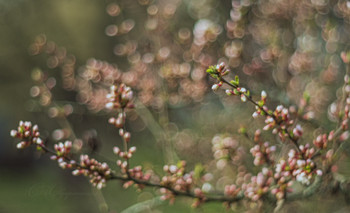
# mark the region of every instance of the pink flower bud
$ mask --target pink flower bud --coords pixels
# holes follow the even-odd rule
[[[113,150],[114,154],[118,155],[120,153],[120,149],[117,147],[113,147]]]
[[[211,89],[214,91],[217,91],[219,87],[219,85],[217,84],[213,84]]]
[[[112,102],[109,102],[104,106],[108,109],[113,109],[114,105]]]
[[[43,145],[43,142],[41,138],[37,138],[35,143],[38,145]]]
[[[110,117],[112,118],[109,118],[108,123],[113,124],[115,123],[116,119],[114,117]]]
[[[134,153],[136,151],[136,147],[134,146],[130,148],[129,151],[129,152]]]
[[[22,149],[26,147],[26,142],[22,142],[18,143],[16,147],[18,148],[16,149]]]
[[[17,131],[15,130],[11,130],[10,134],[12,137],[16,137],[17,133]]]
[[[124,135],[124,130],[123,129],[119,129],[119,135],[122,136]]]
[[[123,138],[124,136],[125,141],[128,142],[130,141],[131,135],[129,132],[125,132]]]
[[[241,94],[241,100],[242,102],[246,102],[247,100],[246,96],[243,94]]]
[[[73,170],[72,173],[72,175],[76,176],[80,174],[80,171],[78,170]]]
[[[340,141],[344,141],[348,139],[350,135],[349,132],[350,131],[346,131],[342,133],[339,138]]]
[[[169,167],[169,171],[172,173],[176,173],[177,169],[178,168],[174,165],[172,165]]]

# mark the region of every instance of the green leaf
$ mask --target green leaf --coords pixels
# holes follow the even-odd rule
[[[210,66],[206,71],[207,73],[212,74],[217,74],[218,73],[217,69],[213,66]]]
[[[230,83],[235,86],[238,86],[238,84],[235,80],[231,80]]]
[[[235,79],[236,82],[238,86],[239,84],[239,78],[236,74]]]
[[[245,93],[247,97],[250,97],[250,90],[246,90],[248,91]]]
[[[238,131],[238,132],[242,134],[246,134],[247,133],[247,129],[244,127],[240,127]]]
[[[194,172],[194,177],[197,179],[201,178],[205,173],[205,170],[202,164],[200,163],[199,163],[195,165]]]
[[[309,103],[310,99],[310,95],[306,90],[303,94],[303,97],[307,104]]]

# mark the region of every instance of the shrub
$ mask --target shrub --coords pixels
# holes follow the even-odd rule
[[[349,70],[350,55],[346,46],[349,40],[347,3],[342,1],[233,1],[228,15],[225,3],[209,1],[119,1],[107,5],[107,12],[117,22],[106,27],[107,36],[115,37],[117,43],[113,50],[118,59],[117,65],[93,58],[77,70],[75,57],[43,35],[39,35],[29,49],[32,55],[46,54],[48,69],[59,70],[61,84],[70,96],[75,94],[77,103],[63,103],[54,99],[56,79],[40,69],[35,69],[32,74],[35,84],[29,92],[48,113],[49,117],[60,120],[62,125],[52,137],[40,135],[39,127],[28,121],[21,121],[17,129],[11,131],[11,137],[19,138],[18,149],[36,146],[39,152],[50,154],[61,168],[71,170],[73,175],[85,175],[98,190],[108,185],[109,181],[120,180],[125,188],[133,185],[142,190],[146,187],[158,188],[162,200],[169,200],[170,204],[179,196],[192,198],[194,208],[209,202],[220,202],[233,210],[251,209],[255,211],[280,211],[285,206],[292,206],[294,200],[304,200],[312,196],[322,200],[335,193],[342,194],[348,202],[348,177],[340,168],[345,168],[348,156],[350,91]],[[83,153],[89,151],[88,142],[76,137],[68,117],[84,104],[87,111],[101,115],[109,114],[108,123],[119,132],[121,143],[113,147],[116,165],[108,164]],[[134,163],[134,157],[137,153],[128,118],[140,117],[154,137],[165,156],[166,163],[161,174],[151,166]],[[183,112],[195,127],[188,129],[185,122],[174,123]],[[57,141],[52,150],[48,144]],[[213,96],[210,87],[220,98]]]

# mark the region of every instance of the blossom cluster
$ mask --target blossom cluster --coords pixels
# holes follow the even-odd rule
[[[275,179],[285,178],[287,177],[291,177],[302,184],[309,185],[311,182],[312,177],[316,174],[320,176],[323,172],[317,168],[315,163],[312,159],[315,153],[315,149],[311,148],[309,144],[299,146],[300,152],[298,152],[293,149],[290,150],[288,154],[288,161],[282,160],[277,164],[276,163],[276,168]]]
[[[232,197],[236,197],[241,190],[241,188],[239,188],[236,184],[232,184],[230,185],[226,185],[224,190],[224,194],[227,196]]]
[[[287,160],[281,159],[276,165],[271,154],[276,151],[276,146],[270,146],[268,142],[261,141],[261,134],[260,129],[256,131],[254,137],[255,146],[250,149],[254,159],[254,166],[265,165],[275,168],[275,171],[265,168],[257,176],[253,176],[250,182],[243,183],[242,188],[246,197],[256,200],[260,199],[262,195],[268,192],[271,187],[271,192],[276,195],[276,199],[283,199],[289,190],[294,180],[306,185],[310,184],[315,174],[320,176],[324,173],[319,169],[313,159],[316,154],[316,149],[309,146],[309,144],[303,145],[299,145],[298,140],[303,136],[303,128],[293,120],[291,113],[296,111],[294,107],[287,108],[282,105],[278,105],[274,111],[270,110],[266,105],[267,95],[265,91],[261,91],[261,99],[256,103],[248,93],[238,93],[235,91],[241,91],[241,87],[239,87],[239,78],[237,77],[230,82],[226,80],[222,77],[223,70],[227,70],[222,64],[210,67],[207,71],[211,76],[219,81],[219,84],[214,84],[214,90],[226,84],[234,89],[226,90],[226,94],[242,95],[245,97],[244,102],[248,99],[255,105],[256,109],[252,116],[255,118],[259,115],[265,116],[265,125],[262,130],[272,130],[272,133],[277,134],[283,142],[287,138],[291,140],[297,149],[290,149]],[[334,132],[331,132],[328,139],[326,134],[317,137],[314,141],[315,146],[321,149],[325,147],[329,139],[333,138]],[[250,92],[244,88],[244,92]],[[344,132],[343,135],[348,132]]]
[[[130,175],[136,173],[140,174],[143,172],[140,170],[138,170],[142,167],[133,168],[136,170],[131,169],[130,171],[129,167],[129,163],[128,161],[132,156],[135,151],[136,151],[136,147],[135,146],[131,147],[126,151],[125,152],[121,151],[119,147],[115,146],[113,149],[114,154],[118,155],[119,157],[125,159],[123,160],[117,160],[117,164],[121,169],[121,171],[122,173]],[[143,177],[143,175],[139,176],[142,177]],[[138,176],[137,174],[136,176]]]
[[[242,184],[242,190],[244,191],[244,195],[248,198],[254,201],[256,201],[260,199],[263,195],[269,192],[270,187],[273,183],[274,182],[272,169],[271,171],[270,169],[264,167],[261,172],[259,172],[256,176],[252,176],[250,182]]]
[[[60,143],[54,145],[54,148],[56,152],[54,156],[53,154],[51,157],[52,160],[57,160],[58,163],[60,167],[64,169],[67,168],[74,168],[74,167],[76,164],[77,163],[73,160],[71,160],[68,158],[72,147],[72,143],[71,141],[67,141],[64,143],[60,142]]]
[[[176,190],[179,191],[188,191],[191,189],[193,181],[193,174],[189,173],[185,173],[185,169],[186,163],[185,161],[182,161],[177,164],[179,165],[164,165],[163,169],[168,175],[162,177],[161,183],[165,186],[170,186]]]
[[[254,142],[257,144],[250,149],[250,153],[253,155],[254,159],[253,163],[256,166],[262,165],[266,163],[269,164],[273,164],[274,162],[272,154],[276,151],[276,146],[272,145],[270,146],[269,142],[263,142],[261,138],[261,130],[259,129],[255,131],[254,136]]]
[[[94,159],[89,157],[88,155],[81,155],[80,158],[80,162],[77,166],[75,170],[72,171],[72,174],[76,176],[78,175],[82,175],[87,176],[90,178],[90,182],[99,189],[100,189],[106,185],[106,181],[110,178],[111,173],[111,169],[109,167],[105,162],[101,163]]]
[[[17,130],[11,130],[10,134],[11,134],[12,137],[21,139],[21,141],[17,144],[17,148],[20,149],[26,148],[32,144],[37,144],[35,145],[42,146],[43,144],[43,142],[41,138],[40,139],[40,134],[39,129],[37,125],[31,125],[33,124],[29,121],[20,121]]]
[[[294,124],[294,120],[292,120],[289,111],[290,110],[282,105],[278,105],[274,111],[270,114],[266,116],[265,122],[266,124],[263,129],[264,130],[271,130],[272,128],[272,133],[277,134],[278,134],[280,138],[284,141],[287,135],[291,133],[286,133],[290,130],[287,129],[292,126]],[[299,133],[295,136],[301,136],[302,134],[302,130],[300,126],[298,125],[295,130],[298,130],[292,132]]]
[[[186,163],[185,161],[181,161],[176,165],[164,165],[163,169],[168,175],[162,177],[161,181],[161,185],[166,187],[171,188],[177,191],[188,192],[192,189],[194,180],[193,179],[193,174],[191,173],[185,173],[185,169]],[[174,193],[166,188],[162,188],[160,193],[164,194],[161,198],[165,200],[171,199],[170,200],[174,198]]]
[[[276,146],[270,146],[269,142],[265,142],[263,143],[257,144],[253,147],[250,150],[250,151],[254,158],[254,160],[253,162],[255,166],[262,165],[265,163],[272,163],[273,161],[271,154],[276,151]]]
[[[131,178],[134,180],[132,180],[126,181],[123,185],[124,188],[127,188],[131,186],[132,185],[134,185],[139,188],[142,189],[144,188],[144,184],[138,182],[146,182],[150,180],[152,175],[152,173],[147,171],[145,172],[143,171],[142,166],[136,166],[133,168],[128,169],[127,173],[130,179]],[[135,180],[139,183],[135,183],[134,179]],[[127,169],[122,167],[123,170]],[[117,163],[117,165],[120,165],[120,163]]]
[[[218,169],[223,169],[230,160],[233,160],[238,161],[241,154],[237,153],[237,149],[239,149],[239,145],[237,141],[231,137],[226,137],[218,135],[212,139],[212,149],[214,157],[215,158],[217,162],[216,164]]]
[[[121,109],[128,108],[133,108],[134,106],[132,103],[133,96],[133,92],[130,87],[129,87],[124,84],[119,84],[121,85],[112,85],[110,88],[110,92],[111,93],[107,94],[108,103],[106,104],[106,108],[111,109],[118,109],[123,108]]]

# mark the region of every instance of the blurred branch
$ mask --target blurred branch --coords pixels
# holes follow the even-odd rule
[[[136,107],[135,110],[152,134],[156,139],[157,141],[161,140],[165,140],[161,142],[164,157],[168,162],[172,162],[172,163],[176,162],[180,159],[177,155],[173,148],[170,137],[166,136],[168,135],[166,130],[157,122],[152,114],[148,108],[140,101],[136,99],[135,102]]]
[[[162,204],[163,202],[163,201],[160,196],[156,197],[155,197],[152,199],[141,202],[140,202],[129,207],[121,212],[122,213],[135,213],[142,212],[151,211],[151,209],[156,207]]]

